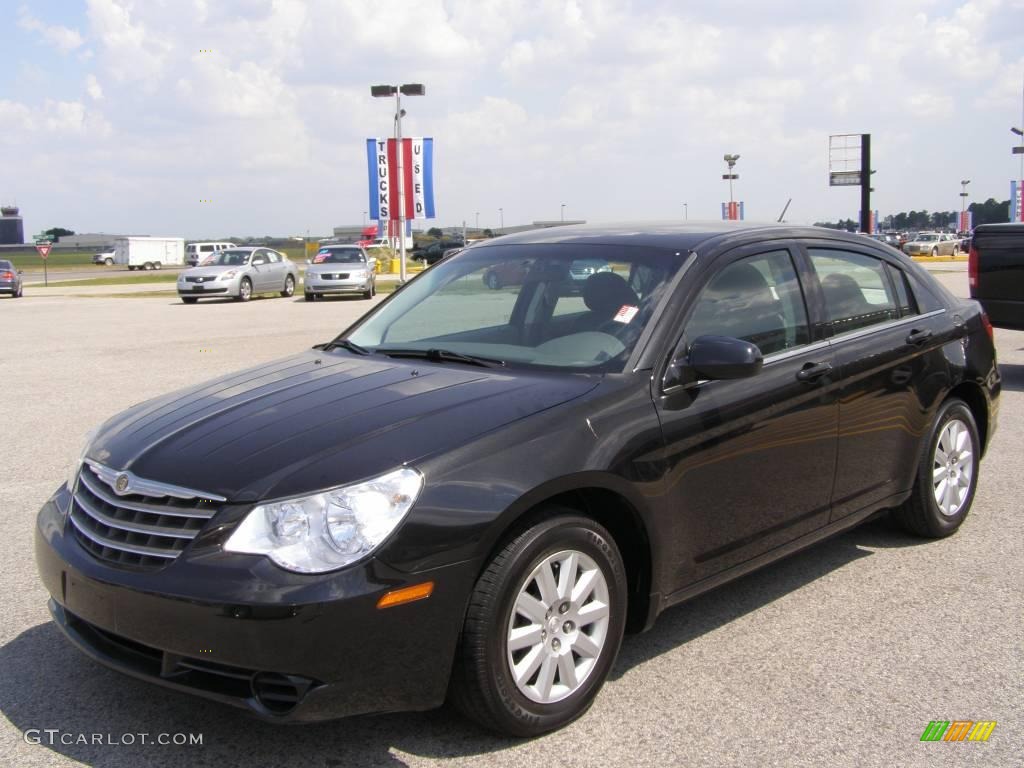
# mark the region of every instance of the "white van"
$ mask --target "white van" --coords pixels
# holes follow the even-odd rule
[[[186,247],[186,263],[190,266],[195,266],[199,264],[210,255],[219,251],[235,247],[235,243],[225,242],[200,242],[196,243],[189,243]]]

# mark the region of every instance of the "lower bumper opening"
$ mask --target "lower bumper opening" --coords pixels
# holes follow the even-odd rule
[[[288,715],[301,704],[309,692],[320,686],[320,682],[302,676],[226,665],[209,659],[185,657],[142,644],[100,628],[58,607],[62,611],[66,629],[75,641],[92,651],[93,655],[117,669],[151,681],[252,710],[264,716],[282,717]]]

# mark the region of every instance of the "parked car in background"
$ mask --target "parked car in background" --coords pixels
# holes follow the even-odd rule
[[[230,705],[272,722],[318,720],[370,712],[429,709],[449,700],[485,728],[529,738],[561,727],[586,713],[613,667],[625,632],[649,629],[662,611],[890,510],[895,522],[914,535],[935,539],[955,534],[972,508],[982,458],[996,427],[1000,381],[991,331],[977,302],[955,298],[917,263],[868,239],[824,229],[725,222],[698,226],[568,226],[523,232],[468,248],[419,275],[327,344],[128,408],[91,433],[63,483],[40,509],[35,530],[36,561],[56,626],[91,658],[142,680]],[[573,261],[609,261],[616,269],[589,275],[581,297],[563,292]],[[48,647],[46,663],[93,688],[116,680],[78,674],[74,660]],[[518,290],[491,291],[482,276],[530,263]],[[617,686],[634,710],[643,687]]]
[[[973,230],[968,267],[970,295],[982,304],[993,326],[1011,329],[1024,330],[1024,224],[1018,223],[981,224]]]
[[[454,238],[441,238],[415,254],[413,258],[425,260],[429,266],[441,260],[449,250],[466,248],[463,240]]]
[[[0,260],[0,294],[7,294],[14,298],[19,298],[23,296],[23,287],[22,270],[16,269],[11,261],[7,260]]]
[[[305,301],[310,301],[332,295],[361,294],[364,299],[371,299],[375,294],[375,259],[368,256],[366,250],[354,245],[328,245],[320,248],[314,258],[308,261],[303,281]]]
[[[115,263],[115,249],[111,248],[95,254],[92,258],[92,264],[111,266]]]
[[[930,256],[954,256],[959,254],[960,244],[959,239],[948,233],[927,232],[917,234],[915,239],[906,241],[902,249],[907,255]]]
[[[195,242],[186,244],[185,261],[190,266],[196,266],[212,254],[227,249],[236,248],[235,244],[228,242]]]
[[[177,279],[177,292],[185,304],[194,304],[201,298],[221,298],[228,297],[247,302],[254,294],[275,292],[284,297],[292,296],[298,281],[298,270],[288,257],[272,249],[261,247],[236,247],[211,253],[199,266],[184,270]]]

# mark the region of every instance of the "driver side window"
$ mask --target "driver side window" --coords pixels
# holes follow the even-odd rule
[[[757,345],[766,356],[808,343],[810,336],[804,299],[790,253],[786,250],[777,250],[748,257],[727,265],[712,278],[699,295],[685,330],[688,344],[702,335],[717,335],[739,338]]]

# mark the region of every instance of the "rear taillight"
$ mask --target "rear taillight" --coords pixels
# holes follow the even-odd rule
[[[981,315],[981,319],[983,327],[989,338],[994,342],[994,330],[992,325],[986,313],[982,312]]]
[[[13,280],[14,276],[13,272],[7,271],[3,271],[5,272],[0,272],[0,279],[9,280]]]
[[[969,252],[968,267],[968,273],[969,287],[973,298],[974,292],[977,287],[978,267],[978,251],[972,242]]]

